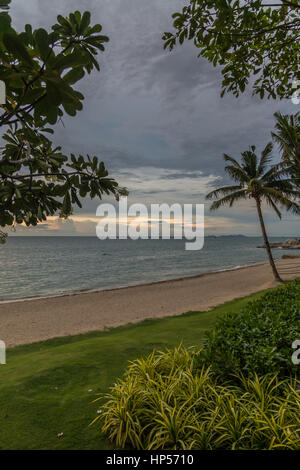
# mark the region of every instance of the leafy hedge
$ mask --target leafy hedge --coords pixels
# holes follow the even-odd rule
[[[138,449],[197,449],[201,450],[222,449],[300,449],[300,397],[291,378],[280,381],[277,376],[269,376],[248,378],[241,376],[237,385],[220,386],[210,369],[203,368],[200,372],[195,371],[194,362],[196,356],[194,352],[180,348],[166,352],[157,352],[144,359],[134,361],[129,367],[123,379],[118,381],[112,388],[110,393],[100,398],[104,401],[101,412],[95,420],[101,423],[101,430],[117,448],[131,447]]]
[[[291,347],[293,342],[300,338],[300,281],[298,280],[268,292],[259,299],[250,303],[239,313],[230,313],[218,319],[215,328],[206,334],[204,348],[200,355],[199,368],[204,364],[211,366],[212,371],[222,378],[226,379],[237,373],[251,374],[255,373],[262,375],[269,373],[278,373],[282,378],[295,374],[300,367],[293,364],[291,358],[293,351]]]

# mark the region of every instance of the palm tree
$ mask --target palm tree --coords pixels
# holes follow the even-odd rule
[[[226,173],[238,184],[233,186],[227,186],[219,188],[209,193],[206,197],[208,199],[218,198],[210,207],[211,210],[216,210],[228,204],[231,208],[235,202],[252,198],[255,200],[262,233],[270,264],[276,281],[282,282],[276,267],[272,254],[268,238],[262,213],[262,203],[265,202],[273,208],[279,218],[281,218],[281,213],[277,205],[279,205],[292,212],[300,214],[300,207],[295,201],[295,197],[300,193],[296,191],[290,179],[283,179],[281,165],[270,166],[273,146],[270,141],[262,152],[259,159],[255,153],[255,146],[251,146],[249,150],[242,153],[241,163],[224,153],[224,161],[231,163],[225,167]]]
[[[278,132],[272,132],[273,139],[278,145],[282,153],[282,159],[283,165],[286,169],[288,174],[294,179],[295,183],[299,188],[300,184],[300,111],[294,115],[284,115],[278,112],[273,115],[276,119],[275,130]]]

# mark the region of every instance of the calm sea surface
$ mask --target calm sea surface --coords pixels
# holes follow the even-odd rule
[[[232,268],[266,261],[266,250],[255,248],[263,243],[261,238],[226,237],[206,238],[203,251],[185,251],[183,240],[109,240],[101,241],[93,237],[18,237],[10,236],[7,243],[0,246],[0,300],[5,300],[70,293],[81,290],[106,289],[175,278]],[[279,259],[285,250],[274,250],[274,256]],[[272,238],[271,241],[279,241],[285,238]]]

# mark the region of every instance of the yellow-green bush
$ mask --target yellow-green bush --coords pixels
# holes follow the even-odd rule
[[[103,402],[101,414],[93,421],[101,422],[101,429],[112,443],[119,448],[130,447],[138,449],[300,449],[300,395],[295,389],[295,381],[291,379],[280,380],[277,376],[269,376],[246,378],[241,376],[237,385],[219,385],[208,367],[197,371],[193,364],[199,352],[180,348],[164,352],[155,352],[145,359],[137,360],[130,364],[123,379],[118,381],[111,389],[110,393],[100,398]]]

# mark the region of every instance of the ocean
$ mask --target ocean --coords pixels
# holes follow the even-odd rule
[[[263,244],[262,238],[236,236],[216,237],[206,237],[204,247],[201,251],[184,251],[184,240],[108,240],[102,241],[95,237],[22,237],[10,236],[6,244],[0,246],[0,301],[26,298],[67,294],[85,290],[98,290],[115,288],[164,280],[235,268],[267,261],[265,250],[256,247]],[[274,249],[274,257],[279,258],[288,251]],[[271,237],[270,242],[281,241],[286,239]]]

